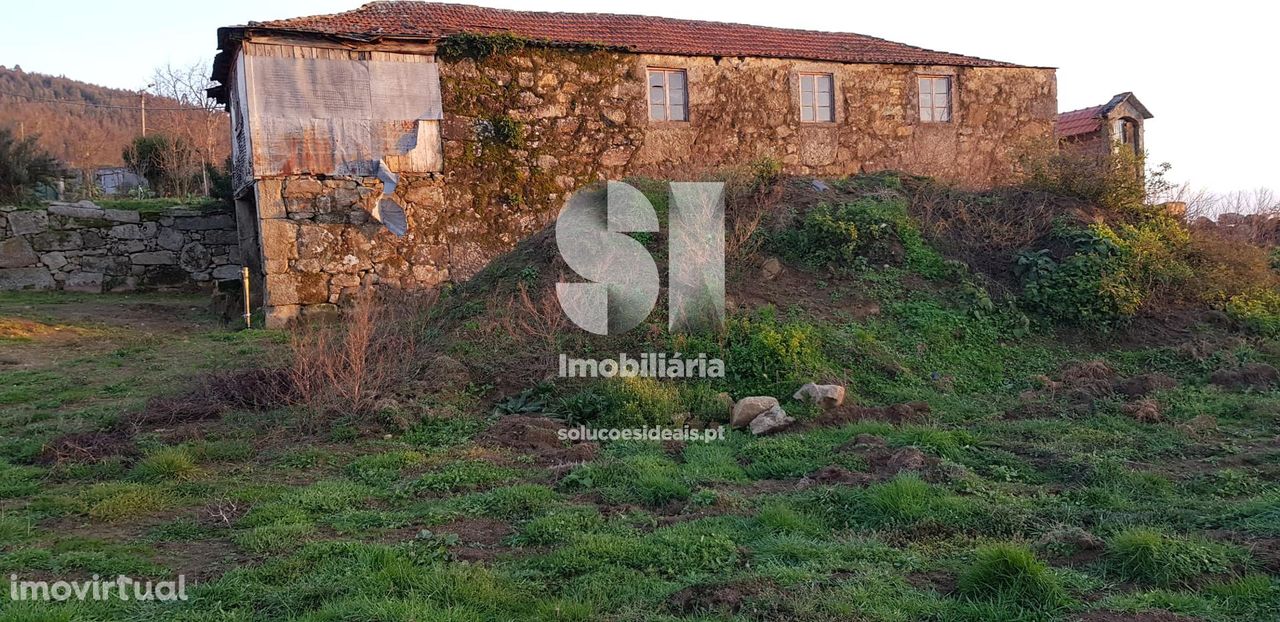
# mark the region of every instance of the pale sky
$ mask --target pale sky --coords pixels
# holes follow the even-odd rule
[[[1132,90],[1156,117],[1147,122],[1147,144],[1152,162],[1171,161],[1173,180],[1220,192],[1280,186],[1273,149],[1280,143],[1280,126],[1252,109],[1261,105],[1264,113],[1280,100],[1280,81],[1258,70],[1277,58],[1275,26],[1280,10],[1259,1],[1171,2],[1069,0],[1060,2],[990,1],[836,2],[816,0],[749,3],[648,0],[642,3],[605,0],[472,0],[468,3],[511,9],[635,13],[808,29],[855,32],[928,48],[1029,65],[1057,67],[1060,112],[1103,103],[1116,93]],[[52,1],[6,2],[0,13],[0,65],[133,90],[145,85],[154,67],[169,62],[179,64],[213,58],[217,26],[347,10],[360,6],[360,0]]]

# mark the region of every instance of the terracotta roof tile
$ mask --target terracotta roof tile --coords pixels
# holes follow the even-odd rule
[[[971,66],[1018,66],[1008,63],[930,50],[858,34],[787,29],[747,25],[631,15],[514,11],[465,5],[402,1],[377,1],[343,13],[249,23],[248,29],[291,31],[360,39],[393,38],[417,38],[432,39],[463,32],[510,32],[519,36],[556,42],[601,44],[635,52],[695,56],[747,56],[802,59],[839,62]]]
[[[1106,104],[1083,109],[1061,113],[1057,115],[1055,125],[1055,135],[1060,138],[1066,138],[1094,132],[1101,127],[1102,119],[1107,107]]]

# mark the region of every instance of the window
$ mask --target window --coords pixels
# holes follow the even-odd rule
[[[920,76],[918,80],[919,90],[919,113],[921,122],[949,122],[951,118],[951,78],[947,76]]]
[[[670,69],[651,69],[648,72],[649,100],[650,119],[657,121],[688,121],[686,74],[684,70]]]
[[[834,114],[833,75],[824,73],[801,73],[800,78],[801,110],[801,122],[834,122]]]
[[[1137,123],[1133,120],[1128,118],[1125,118],[1114,121],[1113,136],[1118,145],[1123,145],[1134,152],[1135,154],[1140,153],[1140,147],[1138,137]]]

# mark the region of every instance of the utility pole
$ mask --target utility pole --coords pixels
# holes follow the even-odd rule
[[[146,90],[155,86],[156,84],[152,83],[143,88],[140,92],[141,129],[142,136],[145,136],[147,132],[146,127],[146,115],[145,98]]]

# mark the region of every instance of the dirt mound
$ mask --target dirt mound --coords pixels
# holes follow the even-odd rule
[[[836,427],[860,421],[882,421],[898,424],[921,421],[927,418],[931,411],[929,404],[925,402],[907,402],[883,407],[865,407],[853,405],[845,405],[826,411],[814,420],[814,425],[818,427]]]
[[[1142,374],[1118,381],[1114,385],[1115,391],[1131,399],[1144,397],[1155,392],[1175,388],[1178,383],[1171,377],[1162,373],[1157,372],[1153,373]]]
[[[744,581],[740,582],[719,584],[699,584],[687,587],[673,594],[667,601],[667,607],[671,612],[687,615],[703,613],[736,614],[742,609],[746,600],[770,591],[771,585],[761,581]]]
[[[829,465],[811,473],[801,480],[801,487],[812,485],[865,485],[888,480],[904,472],[916,472],[927,481],[936,482],[950,481],[956,474],[944,467],[939,459],[926,454],[919,449],[911,446],[896,448],[887,447],[883,438],[871,435],[860,435],[853,440],[839,447],[838,452],[856,454],[864,459],[868,469],[864,472],[855,472],[838,465]]]
[[[517,454],[531,456],[538,464],[560,464],[589,461],[595,458],[599,450],[598,444],[591,442],[572,443],[561,439],[561,432],[568,429],[563,423],[549,418],[517,415],[502,418],[491,426],[477,439],[479,444],[505,449]]]
[[[1221,369],[1213,373],[1210,378],[1210,383],[1229,390],[1246,390],[1267,391],[1280,384],[1280,372],[1273,366],[1261,363],[1248,363],[1233,369]]]
[[[1098,400],[1119,397],[1130,401],[1122,406],[1123,411],[1142,422],[1160,421],[1159,402],[1148,397],[1153,393],[1174,388],[1179,384],[1174,378],[1159,372],[1145,373],[1123,379],[1105,360],[1072,361],[1060,367],[1056,380],[1044,375],[1031,378],[1038,388],[1025,391],[1020,395],[1021,403],[1005,412],[1005,419],[1028,419],[1054,417],[1059,411],[1050,400],[1063,399],[1076,414],[1086,414],[1093,411]]]

